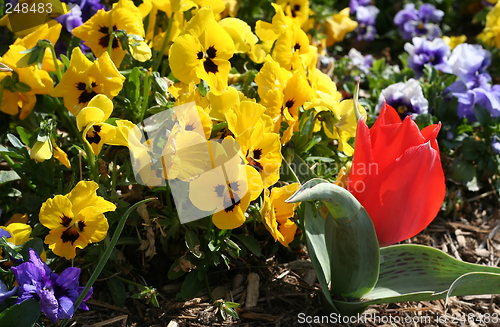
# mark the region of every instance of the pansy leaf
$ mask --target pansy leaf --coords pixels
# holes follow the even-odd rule
[[[66,68],[69,67],[70,63],[70,61],[66,55],[62,54],[61,53],[60,58]]]
[[[0,315],[0,326],[30,327],[35,325],[39,318],[40,314],[40,306],[37,300],[32,299],[28,299],[19,304],[14,305],[4,311]]]
[[[11,144],[16,148],[20,149],[25,148],[25,145],[14,135],[9,133],[7,136]]]
[[[203,281],[198,278],[198,270],[193,270],[187,274],[185,279],[181,287],[181,295],[183,299],[189,299],[194,297],[204,288],[204,284]]]
[[[125,286],[124,286],[123,282],[115,278],[110,278],[106,280],[108,288],[112,297],[114,304],[119,307],[123,307],[125,305],[125,301],[127,297],[126,294]]]
[[[194,232],[190,230],[186,230],[185,235],[185,241],[186,245],[192,254],[198,258],[200,258],[203,256],[203,252],[200,251],[200,242],[197,236]]]
[[[244,246],[248,249],[255,255],[259,257],[262,256],[261,250],[258,242],[253,236],[249,235],[231,235],[243,243]]]
[[[354,302],[349,302],[334,300],[335,306],[342,314],[351,315],[361,312],[370,305],[375,304],[411,301],[429,301],[449,298],[451,296],[457,296],[487,294],[500,294],[500,268],[478,265],[457,260],[443,252],[434,248],[420,245],[404,244],[380,248],[380,275],[376,285],[370,292],[364,295],[360,301]]]
[[[29,249],[33,249],[40,256],[44,249],[42,239],[41,239],[37,237],[26,242],[23,247],[21,251],[22,256],[24,261],[25,262],[29,261],[30,258],[29,253]]]
[[[0,171],[0,184],[3,184],[11,181],[18,180],[21,178],[16,172],[12,170],[6,171],[2,171],[4,170]]]
[[[14,84],[16,85],[14,86],[17,91],[23,93],[31,91],[31,87],[29,85],[22,82],[18,82]]]

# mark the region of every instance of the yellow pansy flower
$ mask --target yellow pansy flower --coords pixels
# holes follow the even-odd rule
[[[329,47],[333,45],[338,42],[342,41],[347,33],[355,30],[358,25],[357,22],[350,19],[350,8],[346,8],[334,15],[325,19],[325,27],[324,32],[327,37],[326,42],[326,46]]]
[[[53,156],[65,166],[69,169],[71,166],[70,162],[69,162],[67,154],[61,149],[57,145],[53,138],[51,142],[48,138],[47,140],[42,142],[37,140],[30,151],[30,158],[34,160],[38,163],[38,162],[42,162],[49,159]]]
[[[143,62],[150,60],[152,56],[151,48],[146,44],[143,40],[139,41],[134,38],[129,37],[129,49],[130,53],[134,59]]]
[[[20,119],[25,119],[34,108],[36,101],[36,94],[49,94],[53,88],[53,82],[48,73],[48,72],[39,69],[37,65],[21,68],[17,66],[17,62],[25,55],[19,52],[26,50],[25,46],[17,45],[11,45],[6,53],[0,59],[0,63],[13,70],[10,72],[0,72],[0,79],[4,85],[3,92],[1,96],[0,106],[0,110],[10,115],[15,115],[19,113],[19,109],[21,109],[20,115]],[[8,82],[2,81],[6,78],[11,80]]]
[[[292,18],[285,16],[282,7],[276,4],[271,3],[276,12],[272,19],[272,23],[265,22],[260,20],[256,22],[255,31],[256,35],[264,42],[267,42],[272,45],[276,39],[293,24]]]
[[[38,163],[38,162],[42,162],[51,158],[52,158],[53,153],[52,152],[52,145],[49,139],[47,139],[47,140],[43,142],[39,141],[36,141],[33,147],[31,148],[30,153],[30,158],[34,160]]]
[[[48,24],[44,24],[39,27],[34,31],[26,36],[25,37],[16,39],[14,43],[16,45],[20,45],[28,49],[32,48],[36,46],[39,40],[46,40],[50,41],[54,46],[59,38],[62,27],[62,25],[58,23],[51,26]],[[49,72],[55,72],[55,67],[51,49],[46,47],[45,50],[41,69]],[[63,64],[58,59],[57,61],[59,66],[62,68]]]
[[[452,50],[458,45],[462,43],[466,42],[467,38],[465,35],[461,35],[459,36],[450,36],[452,37],[444,36],[442,38],[443,40],[450,48]]]
[[[500,26],[499,22],[500,16],[500,4],[498,1],[495,6],[491,8],[486,17],[486,23],[484,29],[477,37],[481,41],[489,45],[496,44],[500,49]]]
[[[300,26],[302,26],[308,21],[309,17],[309,0],[277,0],[276,4],[281,6],[284,13],[288,16],[298,20]]]
[[[92,62],[84,56],[79,47],[75,47],[72,52],[70,65],[64,74],[60,83],[52,90],[51,95],[55,97],[63,97],[66,108],[76,117],[81,109],[85,107],[93,97],[99,94],[103,94],[111,99],[119,93],[122,88],[125,77],[121,75],[106,52],[96,60]]]
[[[121,0],[114,4],[112,9],[108,11],[101,9],[81,26],[73,29],[72,34],[77,37],[83,40],[88,47],[90,47],[96,57],[100,57],[104,53],[108,51],[111,34],[117,30],[124,30],[128,34],[134,34],[144,38],[145,34],[141,13],[131,0]],[[118,39],[114,37],[112,44],[111,59],[116,66],[120,65],[126,52],[120,45]]]
[[[289,243],[293,241],[297,228],[296,224],[290,219],[294,214],[295,210],[300,203],[285,203],[285,200],[295,193],[300,187],[300,183],[294,183],[281,187],[275,187],[270,191],[266,188],[264,195],[264,201],[261,212],[262,221],[275,240],[280,242],[284,246],[288,246]]]
[[[236,17],[240,6],[240,4],[238,0],[223,0],[224,2],[225,7],[224,11],[220,14],[222,18],[229,16],[230,17]]]
[[[210,116],[215,119],[221,121],[225,121],[226,119],[225,113],[231,108],[235,105],[242,101],[245,97],[243,93],[232,86],[229,86],[223,93],[219,94],[215,94],[210,91],[207,93],[206,97],[209,101],[211,107]]]
[[[216,211],[212,217],[213,222],[219,229],[233,229],[242,225],[245,221],[245,212],[251,201],[256,199],[263,190],[262,179],[255,169],[247,165],[241,165],[241,158],[238,154],[233,156],[234,152],[232,149],[234,140],[223,140],[222,144],[215,141],[209,141],[210,145],[214,169],[205,172],[196,179],[190,182],[189,189],[189,197],[194,206],[203,211],[212,212]]]
[[[0,18],[0,26],[5,26],[19,38],[21,38],[37,30],[41,25],[46,24],[52,26],[59,23],[53,19],[70,12],[70,7],[66,4],[58,0],[41,0],[37,1],[33,0],[22,0],[18,2],[21,7],[25,2],[30,10],[27,12],[23,12],[22,9],[16,12],[15,8],[13,12],[7,14]],[[33,11],[30,9],[38,5],[38,6],[43,5],[42,11],[37,10]]]
[[[244,21],[240,19],[236,18],[226,18],[219,21],[219,25],[224,28],[227,33],[229,34],[233,41],[235,46],[235,53],[243,53],[247,54],[252,61],[256,63],[260,63],[264,61],[266,53],[263,49],[261,44],[257,44],[259,40],[256,35],[252,33],[251,27]]]
[[[58,146],[54,139],[52,139],[53,151],[54,158],[56,159],[69,169],[71,168],[71,164],[66,153]]]
[[[303,108],[307,110],[313,108],[320,114],[315,116],[320,120],[325,133],[329,138],[339,140],[338,149],[349,156],[353,154],[354,150],[351,145],[348,144],[349,139],[356,135],[357,122],[355,112],[353,99],[345,100],[340,102],[330,94],[320,91],[316,91],[316,97],[310,102],[305,104]],[[360,105],[360,112],[363,116],[366,112],[364,108]]]
[[[275,44],[275,48],[273,52],[273,58],[283,67],[292,71],[300,68],[302,63],[300,56],[309,52],[309,40],[305,32],[301,29],[299,25],[295,22],[281,34]]]
[[[265,119],[261,119],[255,124],[255,128],[250,128],[246,130],[235,139],[240,144],[244,159],[246,164],[254,168],[260,175],[265,188],[275,184],[279,179],[280,170],[282,158],[281,151],[280,135],[269,131],[271,126],[265,126]]]
[[[231,67],[229,60],[233,55],[234,51],[234,42],[226,31],[220,26],[216,22],[212,11],[208,8],[202,8],[197,13],[187,24],[181,34],[172,45],[169,52],[169,62],[172,73],[179,80],[187,84],[193,81],[198,84],[201,78],[206,81],[212,92],[220,95],[227,87],[227,82],[229,71]]]
[[[312,97],[312,90],[305,76],[300,71],[296,71],[293,75],[285,70],[275,61],[268,57],[265,63],[255,78],[261,102],[267,109],[265,113],[270,116],[274,123],[273,131],[278,134],[283,120],[287,121],[288,126],[281,139],[281,143],[284,144],[290,140],[294,131],[298,131],[298,117],[299,107]]]
[[[0,226],[0,228],[8,232],[12,236],[9,238],[7,238],[8,241],[16,245],[21,245],[28,241],[30,237],[32,230],[31,226],[25,223],[19,223],[11,223],[7,226]]]
[[[98,94],[90,100],[87,107],[83,108],[78,114],[76,118],[77,126],[78,130],[83,131],[83,138],[92,151],[95,155],[99,154],[104,144],[112,140],[115,136],[116,132],[116,128],[110,124],[104,123],[110,116],[113,110],[113,105],[111,100],[104,95]]]
[[[22,223],[26,224],[28,222],[29,218],[27,214],[16,213],[11,216],[11,218],[5,223],[5,227],[13,223]]]
[[[99,187],[98,184],[92,181],[80,181],[71,192],[65,195],[57,195],[43,203],[39,215],[39,222],[50,230],[44,241],[56,255],[70,259],[76,256],[75,248],[84,248],[90,243],[100,242],[107,235],[108,227],[108,222],[103,213],[116,210],[116,207],[113,203],[105,200],[101,197],[96,195],[96,191]]]

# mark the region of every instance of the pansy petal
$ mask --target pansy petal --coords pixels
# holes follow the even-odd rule
[[[72,204],[70,200],[64,196],[60,195],[56,195],[53,199],[49,199],[44,203],[42,205],[39,215],[39,220],[41,224],[50,229],[63,228],[68,226],[71,224],[73,217],[72,208]]]

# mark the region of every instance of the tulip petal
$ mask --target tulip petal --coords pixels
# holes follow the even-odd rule
[[[414,236],[430,224],[439,211],[445,195],[445,180],[438,152],[434,150],[429,142],[418,146],[410,148],[399,158],[365,184],[366,188],[363,193],[367,195],[362,203],[372,219],[381,247],[396,243]]]

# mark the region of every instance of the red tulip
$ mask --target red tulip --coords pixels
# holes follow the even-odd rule
[[[374,126],[370,130],[363,119],[359,120],[357,127],[354,156],[349,179],[349,190],[366,209],[372,220],[376,231],[380,246],[387,246],[415,236],[431,223],[439,211],[445,196],[445,180],[440,158],[439,150],[436,138],[441,126],[437,124],[429,126],[420,131],[416,123],[409,116],[402,122],[395,109],[385,103],[383,108]]]

